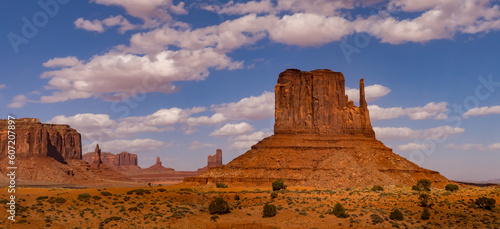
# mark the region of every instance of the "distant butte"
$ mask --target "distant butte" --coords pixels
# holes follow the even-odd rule
[[[210,168],[204,173],[198,176],[185,178],[184,181],[202,184],[219,182],[230,183],[242,183],[256,185],[268,184],[277,179],[285,179],[288,184],[324,188],[354,187],[376,185],[412,185],[422,178],[430,179],[437,186],[443,186],[450,181],[437,172],[422,168],[402,157],[393,153],[392,150],[376,139],[371,124],[364,91],[364,80],[360,79],[360,96],[359,107],[355,106],[353,101],[350,101],[345,93],[345,80],[342,73],[324,69],[307,72],[294,69],[288,69],[280,74],[275,89],[275,118],[274,135],[261,140],[248,151],[226,165]]]

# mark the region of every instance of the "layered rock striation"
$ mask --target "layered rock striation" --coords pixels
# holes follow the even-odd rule
[[[81,135],[75,130],[68,125],[50,124],[44,124],[35,118],[22,118],[15,120],[16,146],[16,157],[22,157],[26,158],[35,157],[50,157],[62,163],[69,159],[82,159],[81,144]],[[0,120],[0,155],[3,159],[7,155],[8,120]]]
[[[360,99],[358,108],[345,94],[345,80],[342,73],[325,70],[317,70],[306,72],[295,69],[290,69],[280,73],[275,90],[275,134],[260,141],[249,150],[226,165],[209,168],[207,172],[195,177],[187,177],[184,181],[204,184],[217,182],[232,183],[249,183],[253,185],[267,185],[277,179],[285,179],[288,185],[312,186],[322,188],[331,188],[378,185],[413,185],[420,179],[430,179],[437,186],[443,186],[450,181],[437,172],[422,168],[402,157],[393,153],[392,150],[376,139],[371,125],[365,97],[363,78],[360,82]]]
[[[279,75],[278,82],[275,88],[275,123],[274,130],[275,134],[309,134],[332,135],[348,135],[361,134],[365,136],[374,138],[375,134],[370,123],[369,114],[364,94],[364,82],[361,78],[360,85],[360,106],[356,107],[353,102],[348,100],[348,96],[345,93],[345,80],[342,73],[329,70],[315,70],[310,72],[306,72],[295,69],[288,69]]]
[[[82,160],[81,143],[81,135],[75,130],[68,125],[50,124],[41,123],[37,118],[22,118],[15,120],[15,142],[16,154],[15,165],[20,172],[16,174],[16,183],[30,185],[34,184],[41,185],[64,184],[93,184],[114,181],[127,181],[129,179],[113,170],[111,170],[101,163],[100,150],[98,146],[93,154],[98,155],[93,158],[92,163],[87,163]],[[8,120],[0,120],[0,174],[7,174],[6,168],[11,165],[6,155],[8,143]]]

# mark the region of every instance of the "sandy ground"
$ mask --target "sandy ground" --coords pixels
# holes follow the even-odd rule
[[[16,192],[17,210],[16,222],[11,222],[4,208],[0,213],[0,228],[100,228],[174,228],[500,228],[500,187],[463,187],[455,192],[449,192],[442,189],[432,189],[430,202],[435,205],[430,209],[431,215],[429,220],[420,220],[422,208],[419,204],[419,192],[412,191],[410,187],[386,186],[384,191],[374,192],[369,187],[365,188],[319,190],[309,187],[288,187],[286,191],[278,191],[278,197],[272,200],[270,196],[272,191],[270,186],[261,187],[230,186],[226,188],[215,188],[214,185],[200,186],[177,184],[177,185],[146,187],[116,187],[79,189],[61,188],[18,188]],[[208,211],[209,202],[220,196],[227,201],[232,209],[230,214],[221,215],[214,223]],[[483,196],[495,199],[498,206],[491,211],[472,207],[472,201]],[[344,219],[325,213],[337,203],[341,203],[347,210],[349,217]],[[278,209],[277,215],[270,218],[262,218],[262,210],[265,203],[274,204]],[[400,221],[389,219],[390,212],[397,207],[403,212],[404,219]],[[0,192],[1,207],[7,207],[5,202],[8,197],[7,188],[2,188]],[[141,188],[148,191],[142,195],[127,192]],[[87,200],[79,200],[78,195],[88,193],[92,197]],[[382,219],[382,222],[374,224],[373,217]],[[239,200],[235,200],[235,195],[240,196]]]

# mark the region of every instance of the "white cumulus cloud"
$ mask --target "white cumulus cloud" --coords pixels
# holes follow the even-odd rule
[[[244,98],[237,102],[222,104],[213,106],[212,109],[218,113],[220,113],[232,120],[240,120],[244,119],[251,120],[260,120],[269,118],[273,117],[274,113],[275,103],[275,94],[267,91],[260,95],[256,97],[252,96]]]
[[[483,116],[493,114],[500,114],[500,106],[493,106],[489,107],[487,106],[485,107],[481,107],[473,108],[467,111],[463,114],[464,117],[475,116]]]
[[[447,112],[447,103],[443,102],[437,103],[431,102],[422,107],[415,107],[405,108],[399,107],[383,108],[376,105],[369,105],[368,108],[370,112],[370,117],[372,121],[398,118],[404,116],[408,116],[412,120],[420,120],[433,118],[436,119],[445,119],[448,117],[443,112]]]
[[[210,136],[230,136],[246,134],[251,132],[255,129],[251,125],[245,122],[240,122],[242,123],[234,124],[227,124],[211,133]]]
[[[370,85],[365,87],[365,98],[367,102],[373,101],[377,99],[386,95],[392,91],[387,87],[377,84],[373,85]],[[359,93],[360,95],[359,89],[351,88],[346,87],[346,95],[348,95],[349,100],[356,102],[360,101],[359,100]]]
[[[415,130],[408,127],[375,127],[373,128],[375,132],[378,139],[390,140],[403,139],[415,139],[436,140],[446,138],[454,134],[463,133],[466,129],[456,127],[455,128],[448,126],[438,126],[440,127],[431,128],[427,129]]]
[[[397,149],[400,150],[405,151],[422,150],[430,149],[431,147],[431,145],[427,144],[407,143],[409,144],[401,145],[397,146]]]

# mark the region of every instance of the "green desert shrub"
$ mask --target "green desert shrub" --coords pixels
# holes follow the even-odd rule
[[[453,192],[454,191],[460,190],[459,189],[458,185],[452,184],[448,184],[445,186],[445,190]]]
[[[82,193],[84,194],[79,194],[77,198],[78,200],[83,201],[88,201],[92,196],[88,193]]]
[[[398,209],[394,209],[390,214],[389,218],[392,220],[403,220],[403,213]]]
[[[484,197],[480,197],[476,199],[475,202],[476,207],[488,210],[492,210],[495,206],[495,199],[491,198]]]
[[[374,185],[376,186],[373,186],[371,190],[374,191],[384,191],[384,190],[383,186],[378,185]]]
[[[417,186],[419,186],[421,190],[426,191],[430,191],[431,185],[431,181],[427,179],[421,179],[417,182]]]
[[[421,215],[421,219],[424,220],[428,220],[430,217],[430,212],[428,208],[424,208]]]
[[[286,187],[284,179],[279,179],[275,181],[272,184],[273,191],[281,190],[283,190],[281,189],[286,190]]]
[[[428,202],[430,201],[430,195],[425,193],[421,193],[419,196],[419,203],[420,201],[419,205],[423,207],[429,207],[429,208],[433,206],[433,204]]]
[[[345,218],[349,217],[349,215],[346,211],[346,210],[340,203],[336,203],[336,204],[333,209],[328,210],[326,213],[328,214],[332,214],[338,217],[339,218]]]
[[[103,196],[111,196],[112,194],[111,193],[106,191],[102,191],[101,194]]]
[[[278,197],[278,193],[276,192],[272,192],[271,195],[271,199],[274,199]]]
[[[230,211],[228,203],[222,198],[217,198],[211,202],[209,206],[209,210],[210,214],[218,214],[220,215],[230,213]]]
[[[413,191],[421,191],[420,187],[417,185],[413,185],[412,188]]]
[[[45,200],[49,198],[48,196],[41,196],[36,198],[37,201],[41,201]]]
[[[51,198],[46,201],[52,204],[57,203],[65,203],[66,201],[67,200],[61,197],[51,197]]]
[[[240,200],[240,196],[237,194],[235,195],[234,196],[234,200]]]
[[[277,210],[276,206],[272,204],[268,204],[266,203],[263,208],[263,218],[273,217],[277,214]]]
[[[126,193],[129,195],[136,193],[134,194],[138,195],[151,194],[151,191],[150,190],[142,189],[133,189],[135,190],[131,190]]]
[[[226,184],[222,183],[216,183],[216,187],[219,188],[227,188],[228,186]]]

